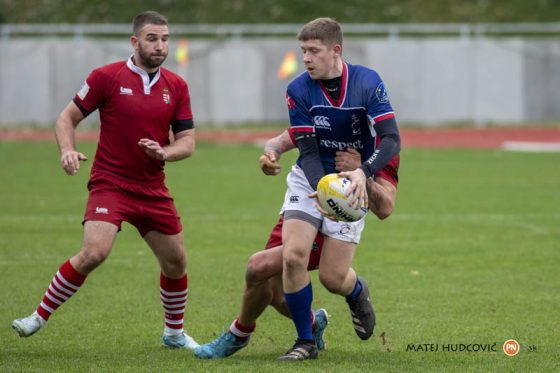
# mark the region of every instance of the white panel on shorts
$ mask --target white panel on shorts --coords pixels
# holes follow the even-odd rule
[[[291,170],[287,177],[287,190],[285,196],[282,212],[291,211],[300,211],[322,221],[320,230],[324,235],[338,239],[346,242],[359,243],[362,231],[365,225],[365,217],[356,222],[336,222],[324,217],[315,206],[316,200],[308,197],[313,191],[307,180],[303,171],[299,166],[293,165]]]

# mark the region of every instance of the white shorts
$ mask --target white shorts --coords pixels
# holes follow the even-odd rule
[[[323,235],[335,238],[339,240],[359,244],[361,233],[364,228],[365,222],[365,217],[356,222],[336,222],[324,217],[316,207],[316,200],[307,196],[313,192],[302,169],[294,164],[291,171],[287,177],[287,189],[284,202],[281,213],[284,214],[284,219],[294,218],[306,221],[315,226]]]

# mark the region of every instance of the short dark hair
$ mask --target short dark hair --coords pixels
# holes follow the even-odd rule
[[[157,12],[153,11],[146,11],[139,14],[134,18],[133,23],[133,34],[139,37],[139,33],[143,26],[147,24],[164,25],[168,25],[167,19],[161,14]]]
[[[342,47],[343,37],[343,33],[339,23],[331,18],[324,17],[322,18],[318,18],[309,22],[302,28],[298,34],[298,40],[305,41],[317,39],[326,45],[331,46],[335,44],[340,44]]]

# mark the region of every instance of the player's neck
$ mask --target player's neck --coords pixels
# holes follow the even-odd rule
[[[331,70],[322,80],[328,80],[333,79],[339,77],[341,77],[343,73],[343,62],[341,58],[337,58],[332,69]]]

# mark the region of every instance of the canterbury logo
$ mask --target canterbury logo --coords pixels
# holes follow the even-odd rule
[[[313,119],[316,128],[317,127],[331,130],[331,125],[328,120],[328,117],[324,116],[314,116]]]

